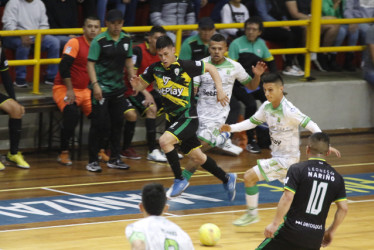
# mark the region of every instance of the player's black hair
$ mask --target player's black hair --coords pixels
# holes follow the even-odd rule
[[[213,35],[210,39],[211,41],[218,42],[226,42],[226,40],[224,36],[221,34],[217,33]]]
[[[159,33],[166,34],[166,30],[161,26],[153,26],[149,32],[148,34],[151,36],[155,34],[155,33]]]
[[[263,25],[263,21],[261,17],[257,16],[253,16],[251,17],[245,21],[244,26],[245,29],[248,24],[258,24],[259,28],[259,32],[260,31],[262,32],[264,28]]]
[[[83,24],[84,26],[87,20],[100,21],[99,17],[95,15],[91,15],[89,16],[88,16],[84,19]]]
[[[264,73],[261,78],[261,79],[264,84],[267,83],[280,83],[283,87],[284,83],[283,80],[280,74],[276,73],[268,72],[269,73]]]
[[[156,45],[156,49],[162,49],[168,47],[174,47],[174,44],[171,38],[165,35],[166,36],[162,36],[157,39]]]
[[[322,132],[316,132],[318,133],[314,133],[309,137],[308,142],[309,149],[311,150],[311,153],[316,154],[320,154],[324,155],[328,152],[330,144],[330,140],[328,135]]]
[[[145,210],[149,215],[154,215],[158,216],[162,214],[164,208],[167,200],[164,188],[161,184],[157,183],[152,183],[145,185],[142,190],[142,203]]]

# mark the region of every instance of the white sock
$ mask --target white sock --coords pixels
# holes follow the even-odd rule
[[[254,216],[256,216],[258,214],[258,210],[257,209],[258,205],[259,193],[255,193],[257,194],[251,195],[246,194],[246,202],[248,209],[248,213]]]

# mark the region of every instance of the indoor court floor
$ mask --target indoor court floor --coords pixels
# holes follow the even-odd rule
[[[0,172],[0,249],[6,250],[11,249],[131,249],[124,233],[126,226],[142,217],[138,209],[140,198],[140,191],[143,185],[150,182],[161,182],[167,189],[173,183],[172,171],[167,164],[146,161],[146,147],[135,147],[142,156],[141,160],[124,160],[131,166],[130,170],[109,169],[102,163],[103,171],[99,173],[88,172],[85,168],[87,161],[86,152],[80,161],[76,161],[69,167],[60,165],[56,162],[57,152],[25,153],[25,157],[32,167],[28,170],[20,169],[8,164],[5,170]],[[201,168],[191,179],[190,185],[183,195],[169,201],[170,209],[165,215],[184,229],[190,236],[196,249],[253,249],[262,242],[264,229],[271,221],[275,213],[277,203],[282,193],[282,185],[278,182],[260,183],[260,222],[244,227],[235,227],[231,223],[245,211],[245,202],[242,175],[249,168],[255,165],[257,159],[270,158],[270,150],[263,150],[261,154],[252,154],[245,151],[238,157],[222,155],[214,152],[209,153],[225,171],[238,173],[237,194],[235,202],[228,202],[222,183]],[[335,135],[330,137],[332,145],[341,151],[342,157],[329,156],[326,160],[344,176],[349,204],[349,209],[347,217],[336,233],[333,243],[327,249],[335,250],[350,249],[374,249],[374,133],[368,133]],[[222,237],[216,246],[210,248],[201,245],[198,238],[198,228],[205,223],[214,223],[221,229]],[[332,204],[326,226],[330,223],[336,207]],[[305,137],[300,148],[302,153],[301,160],[305,160]],[[182,166],[187,161],[182,159]]]

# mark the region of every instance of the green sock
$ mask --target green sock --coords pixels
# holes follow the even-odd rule
[[[249,187],[245,187],[246,194],[249,195],[254,195],[258,193],[259,191],[258,187],[256,184],[255,186]]]
[[[189,181],[193,174],[193,173],[185,169],[182,171],[182,176],[188,181]]]

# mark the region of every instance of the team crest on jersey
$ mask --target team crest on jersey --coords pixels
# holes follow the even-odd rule
[[[72,47],[71,46],[67,46],[64,52],[66,54],[70,54],[70,53],[72,49]]]
[[[179,72],[179,68],[175,68],[177,69],[174,69],[174,72],[176,76],[178,76],[180,71]]]
[[[164,85],[167,85],[168,83],[171,79],[170,77],[164,76],[163,77],[163,81]]]
[[[125,51],[127,51],[129,46],[129,45],[130,44],[126,43],[124,44],[123,44]]]
[[[257,53],[260,54],[261,53],[261,49],[257,49]]]

